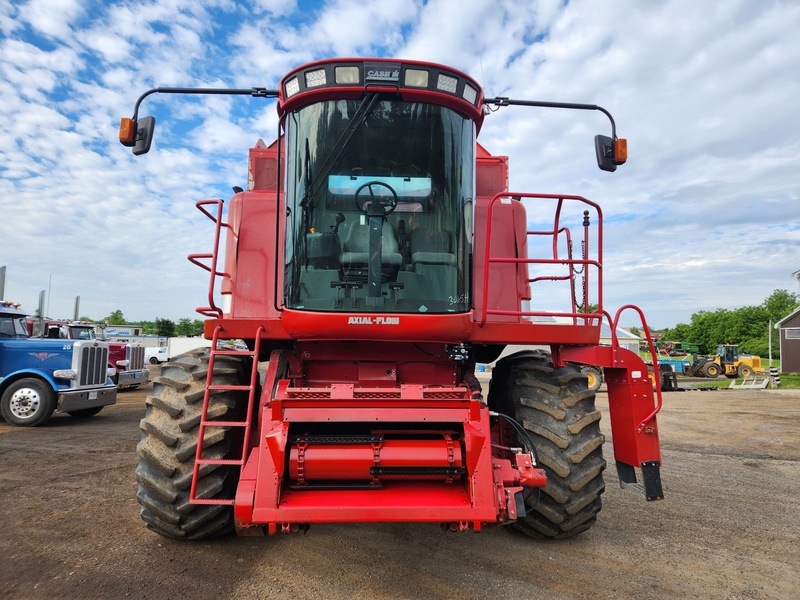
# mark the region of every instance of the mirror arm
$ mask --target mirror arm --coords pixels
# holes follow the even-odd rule
[[[157,87],[147,91],[140,96],[136,102],[133,117],[134,122],[138,122],[138,113],[141,102],[148,96],[155,93],[186,94],[227,95],[249,95],[253,97],[268,98],[278,97],[279,91],[258,87],[246,89],[218,88],[187,88]]]
[[[516,105],[517,106],[523,106],[585,110],[596,110],[605,114],[610,121],[612,130],[612,140],[616,140],[616,126],[613,117],[608,110],[600,106],[591,104],[569,103],[538,101],[515,100],[504,97],[497,97],[495,98],[488,98],[483,100],[483,104],[492,104],[499,107]]]

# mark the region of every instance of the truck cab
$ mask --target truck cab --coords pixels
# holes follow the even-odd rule
[[[98,413],[103,407],[116,403],[116,387],[110,376],[115,372],[108,367],[109,346],[106,342],[95,339],[64,339],[32,338],[28,336],[27,315],[18,304],[4,301],[0,303],[0,411],[5,421],[14,426],[35,426],[43,424],[55,413],[66,413],[75,417],[87,417]]]
[[[71,321],[47,319],[39,319],[27,317],[27,326],[30,336],[53,339],[88,340],[100,339],[108,343],[109,349],[108,366],[114,369],[113,381],[119,389],[135,388],[148,383],[150,379],[149,369],[145,365],[145,350],[143,344],[137,342],[133,343],[111,342],[105,338],[103,331],[98,335],[93,323],[86,321]]]

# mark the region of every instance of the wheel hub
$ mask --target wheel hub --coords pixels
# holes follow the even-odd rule
[[[41,403],[41,399],[38,393],[34,390],[30,388],[23,388],[14,392],[10,400],[10,408],[11,412],[16,418],[23,419],[31,418],[39,409]]]

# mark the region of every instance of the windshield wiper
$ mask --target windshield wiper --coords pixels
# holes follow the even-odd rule
[[[359,130],[378,102],[379,94],[374,92],[369,92],[363,98],[346,129],[342,133],[322,163],[316,175],[310,179],[301,206],[309,205],[332,168],[336,165],[355,134]]]

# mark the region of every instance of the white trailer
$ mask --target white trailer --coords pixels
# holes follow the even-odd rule
[[[167,341],[167,357],[169,361],[176,356],[190,351],[196,348],[206,347],[210,347],[212,342],[210,340],[200,337],[170,337]]]

